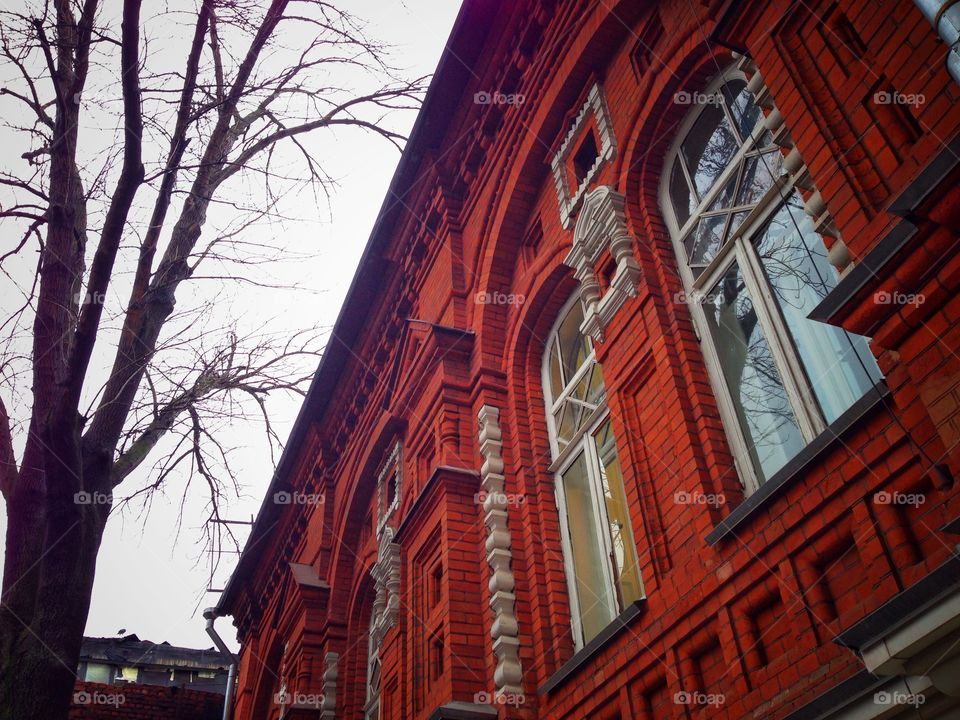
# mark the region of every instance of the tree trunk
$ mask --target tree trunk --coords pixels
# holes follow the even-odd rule
[[[106,503],[78,501],[71,495],[50,500],[43,544],[24,542],[23,531],[36,530],[36,526],[24,512],[26,505],[8,508],[9,519],[5,563],[7,567],[20,567],[24,572],[16,579],[11,572],[4,574],[3,604],[0,608],[0,720],[65,720],[72,697],[81,644],[91,598],[97,556],[110,505]],[[28,557],[16,556],[21,551],[31,552]],[[100,495],[91,499],[102,500],[106,496]]]

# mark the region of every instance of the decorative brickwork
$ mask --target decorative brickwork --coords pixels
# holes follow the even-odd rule
[[[279,720],[273,697],[283,676],[290,694],[322,693],[336,652],[336,720],[424,720],[433,717],[569,720],[828,717],[842,700],[879,713],[860,652],[889,645],[874,619],[923,610],[914,592],[945,601],[934,613],[900,619],[912,633],[904,651],[951,646],[923,628],[952,607],[958,506],[960,374],[960,90],[943,66],[946,48],[914,3],[845,0],[659,3],[519,0],[492,13],[490,3],[467,0],[390,193],[404,201],[386,203],[277,477],[283,487],[325,495],[321,506],[265,504],[219,609],[234,616],[242,646],[235,720]],[[751,461],[728,433],[729,402],[717,393],[713,354],[679,257],[685,248],[668,207],[673,161],[687,137],[700,158],[711,139],[690,130],[723,74],[743,84],[740,66],[768,129],[788,172],[816,228],[806,249],[841,270],[796,321],[832,324],[867,338],[884,378],[819,427],[808,424],[791,461],[745,490],[742,470]],[[542,382],[555,366],[576,407],[591,412],[590,384],[566,375],[594,350],[610,420],[606,454],[583,442],[591,472],[560,477],[581,460],[550,448],[565,431],[562,415],[550,437]],[[768,193],[764,205],[730,200],[721,210],[746,228],[731,263],[752,263],[748,289],[731,280],[713,300],[748,290],[708,332],[758,326],[747,303],[770,272],[769,256],[746,254],[779,203]],[[760,322],[794,388],[813,387],[792,406],[819,418],[821,375],[805,366],[786,296],[761,298],[783,312]],[[547,338],[573,297],[583,299],[590,349],[572,343],[544,371]],[[616,574],[623,537],[632,537],[644,597],[626,607],[598,577]],[[914,661],[901,665],[923,675],[924,713],[957,712],[943,673]],[[582,641],[572,635],[592,595],[610,591],[603,605],[623,613]],[[690,225],[721,213],[706,206],[728,185],[680,178],[699,204]],[[892,662],[878,662],[877,688],[908,687]],[[396,443],[398,483],[394,492],[378,481]],[[370,637],[378,664],[375,700],[366,695]],[[472,98],[495,90],[522,102],[478,104]],[[614,472],[622,475],[623,500],[603,493]],[[567,427],[599,430],[577,411]],[[570,552],[599,546],[601,553],[575,559]],[[718,378],[737,390],[738,373]],[[586,497],[604,498],[584,515]],[[722,132],[710,147],[723,156]]]

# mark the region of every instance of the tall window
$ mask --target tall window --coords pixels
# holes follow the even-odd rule
[[[589,338],[580,331],[584,309],[576,296],[564,309],[547,342],[543,370],[548,423],[557,481],[556,492],[560,510],[564,555],[572,606],[574,639],[578,648],[595,636],[631,603],[644,596],[620,465],[608,412],[602,373]]]
[[[825,248],[791,180],[782,170],[782,158],[740,73],[729,71],[705,92],[689,96],[700,101],[688,119],[668,161],[662,196],[691,310],[703,341],[704,352],[741,474],[749,492],[782,468],[797,452],[868,391],[881,376],[865,339],[806,317],[837,283],[837,273],[827,261]]]
[[[380,689],[381,679],[379,655],[379,651],[373,630],[377,620],[375,608],[372,613],[368,638],[367,669],[364,714],[364,720],[379,720],[380,714]]]

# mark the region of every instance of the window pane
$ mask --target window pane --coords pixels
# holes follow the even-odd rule
[[[715,256],[722,243],[724,227],[728,216],[723,214],[702,218],[687,240],[689,264],[694,267],[705,267]]]
[[[710,333],[713,339],[727,386],[755,468],[762,479],[768,479],[803,447],[804,443],[766,339],[763,334],[753,302],[747,291],[739,268],[734,264],[704,300],[704,309]]]
[[[573,378],[577,370],[590,354],[591,350],[588,340],[580,331],[580,326],[583,321],[583,316],[580,302],[574,302],[558,329],[558,337],[560,344],[561,363],[563,370],[565,383],[569,383]]]
[[[606,517],[609,529],[612,554],[610,562],[618,596],[619,607],[621,611],[629,604],[643,597],[643,591],[632,527],[629,516],[621,468],[618,458],[611,422],[607,420],[597,432],[595,436],[600,464],[599,471],[606,509]]]
[[[572,551],[571,563],[573,568],[575,585],[580,608],[579,614],[585,642],[589,641],[614,619],[613,600],[603,570],[605,560],[600,549],[600,534],[596,522],[595,506],[590,489],[585,456],[582,452],[562,476],[569,540]]]
[[[731,175],[725,186],[717,195],[706,210],[708,212],[716,211],[726,209],[732,207],[737,188],[737,182],[739,173],[739,169]]]
[[[551,401],[554,403],[561,393],[564,385],[561,374],[560,365],[559,348],[555,338],[551,337],[549,344],[550,350],[549,357],[550,379],[551,388],[549,388]]]
[[[756,126],[760,116],[760,109],[755,103],[752,95],[746,88],[746,81],[738,79],[725,84],[721,92],[727,102],[741,138],[746,139]]]
[[[848,333],[840,328],[808,319],[807,315],[836,284],[836,273],[826,258],[826,249],[819,235],[814,231],[811,220],[804,211],[799,197],[795,193],[780,208],[755,243],[772,291],[784,318],[827,422],[832,422],[873,386],[881,376],[865,338]]]
[[[728,165],[740,147],[729,126],[724,111],[719,104],[709,104],[702,112],[682,144],[682,151],[692,175],[693,182],[701,200]]]
[[[776,160],[781,157],[779,152],[769,153],[762,157],[758,155],[748,158],[745,163],[745,169],[743,181],[738,195],[737,204],[739,206],[756,204],[773,184],[773,173],[779,173],[779,164]]]
[[[673,164],[670,180],[670,195],[679,228],[683,226],[697,206],[698,202],[692,193],[681,166],[681,161],[678,157]]]
[[[97,663],[87,663],[84,679],[87,682],[108,684],[112,681],[111,671],[112,669],[110,665]]]

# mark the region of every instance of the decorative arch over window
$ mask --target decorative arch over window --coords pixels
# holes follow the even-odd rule
[[[838,277],[792,178],[783,168],[783,157],[742,74],[731,67],[701,93],[678,93],[676,97],[694,104],[669,155],[660,193],[686,291],[685,296],[703,343],[705,357],[743,484],[750,492],[781,469],[800,450],[869,390],[881,377],[865,338],[807,319],[807,315],[836,284]]]
[[[591,339],[583,333],[584,313],[580,298],[575,296],[564,307],[547,341],[543,359],[543,384],[556,485],[565,566],[571,602],[573,633],[576,647],[580,648],[602,630],[630,605],[644,596],[633,532],[613,430],[606,402],[606,394],[601,367],[597,362]]]

